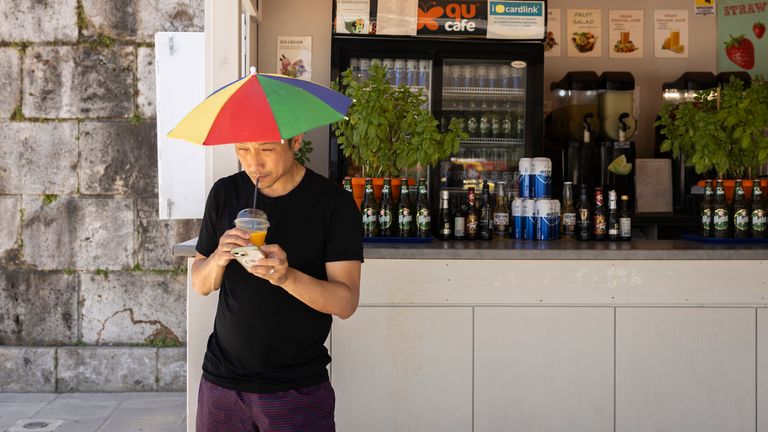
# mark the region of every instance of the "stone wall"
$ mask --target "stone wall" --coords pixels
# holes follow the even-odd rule
[[[158,221],[156,128],[153,37],[157,31],[203,31],[204,0],[0,0],[0,216],[0,346],[0,391],[70,391],[179,390],[184,388],[185,298],[186,262],[172,256],[172,245],[196,236],[200,221]]]

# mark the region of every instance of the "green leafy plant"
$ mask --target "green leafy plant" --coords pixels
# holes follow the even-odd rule
[[[460,140],[467,138],[467,134],[461,131],[458,120],[452,120],[447,130],[443,134],[438,127],[439,123],[429,111],[423,107],[426,103],[426,98],[421,90],[415,92],[406,86],[393,87],[387,82],[386,69],[380,65],[372,65],[369,70],[369,78],[364,81],[357,80],[350,68],[342,73],[340,86],[336,84],[335,89],[343,88],[346,95],[353,99],[346,119],[336,123],[333,127],[339,145],[345,156],[350,158],[355,166],[361,170],[360,174],[365,177],[399,176],[404,170],[420,165],[424,167],[433,165],[458,151]]]
[[[311,161],[309,154],[314,150],[312,146],[312,141],[304,139],[301,146],[298,151],[296,151],[294,155],[296,161],[302,165],[306,165],[306,163]]]
[[[704,173],[713,169],[717,171],[719,177],[728,176],[741,179],[768,161],[768,84],[763,78],[756,78],[746,90],[742,81],[734,77],[720,89],[707,90],[698,92],[694,101],[677,104],[663,104],[657,125],[662,127],[661,131],[667,138],[662,142],[661,151],[671,151],[675,158],[685,155],[687,165],[694,166],[697,173]]]

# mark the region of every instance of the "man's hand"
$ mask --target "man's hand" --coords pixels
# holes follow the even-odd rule
[[[286,252],[277,244],[262,245],[260,248],[266,257],[257,261],[259,264],[252,266],[248,269],[249,272],[268,281],[274,285],[281,286],[288,280],[290,270]]]
[[[234,258],[231,252],[234,248],[246,246],[250,245],[250,234],[243,230],[236,227],[225,232],[220,238],[218,247],[210,257],[215,264],[221,267],[226,267],[230,261]]]

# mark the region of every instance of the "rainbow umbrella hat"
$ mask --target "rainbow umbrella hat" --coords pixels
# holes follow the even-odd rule
[[[190,112],[168,133],[168,137],[180,139],[202,145],[213,145],[246,142],[278,142],[309,130],[344,119],[352,100],[340,93],[312,82],[271,74],[257,74],[255,68],[251,66],[251,74],[221,88],[210,95]]]

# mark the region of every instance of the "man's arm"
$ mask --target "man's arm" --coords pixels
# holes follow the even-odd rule
[[[329,262],[325,264],[328,281],[317,279],[288,266],[287,257],[284,251],[277,245],[265,245],[261,248],[268,258],[260,259],[260,265],[252,266],[248,271],[269,281],[274,285],[279,286],[298,299],[312,308],[321,312],[337,316],[342,319],[347,319],[354,313],[358,305],[359,299],[361,265],[360,261],[347,261]]]
[[[219,245],[215,251],[208,257],[197,252],[191,270],[192,288],[201,295],[206,296],[221,287],[224,271],[229,261],[233,259],[231,252],[232,248],[249,245],[249,234],[239,229],[235,228],[225,232],[219,240]]]

